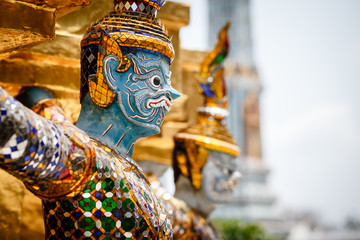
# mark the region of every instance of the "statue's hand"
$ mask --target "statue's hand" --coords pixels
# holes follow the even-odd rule
[[[54,97],[46,90],[42,88],[38,87],[31,87],[29,88],[23,89],[20,94],[16,97],[23,105],[29,108],[32,108],[34,105],[42,100],[47,99],[53,99]]]

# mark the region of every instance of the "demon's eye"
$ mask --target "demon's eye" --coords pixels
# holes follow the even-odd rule
[[[150,78],[150,83],[155,87],[159,87],[161,85],[161,81],[160,77],[156,76],[154,76]]]

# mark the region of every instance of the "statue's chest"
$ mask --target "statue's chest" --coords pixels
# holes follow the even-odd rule
[[[105,236],[111,238],[157,239],[160,235],[166,235],[166,231],[172,227],[166,224],[167,218],[161,205],[157,197],[151,190],[141,173],[130,164],[120,159],[114,159],[112,154],[99,152],[102,154],[97,154],[96,165],[93,169],[91,179],[81,193],[72,199],[53,202],[44,202],[45,221],[47,236],[63,234],[65,237],[69,236],[73,236],[77,238],[84,237],[96,237]]]

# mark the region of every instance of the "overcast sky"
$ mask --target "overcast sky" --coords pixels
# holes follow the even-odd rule
[[[339,223],[348,215],[360,216],[360,0],[252,0],[252,24],[255,60],[259,70],[264,88],[261,98],[261,108],[264,160],[271,170],[269,185],[278,197],[280,204],[297,209],[315,209],[326,222]],[[190,26],[183,29],[181,33],[182,47],[201,50],[207,49],[207,13],[206,0],[179,0],[177,1],[192,3]]]

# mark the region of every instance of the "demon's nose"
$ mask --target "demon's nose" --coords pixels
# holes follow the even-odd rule
[[[180,93],[171,86],[169,87],[167,88],[169,89],[165,89],[170,93],[170,95],[172,99],[173,100],[178,98],[182,95]]]

